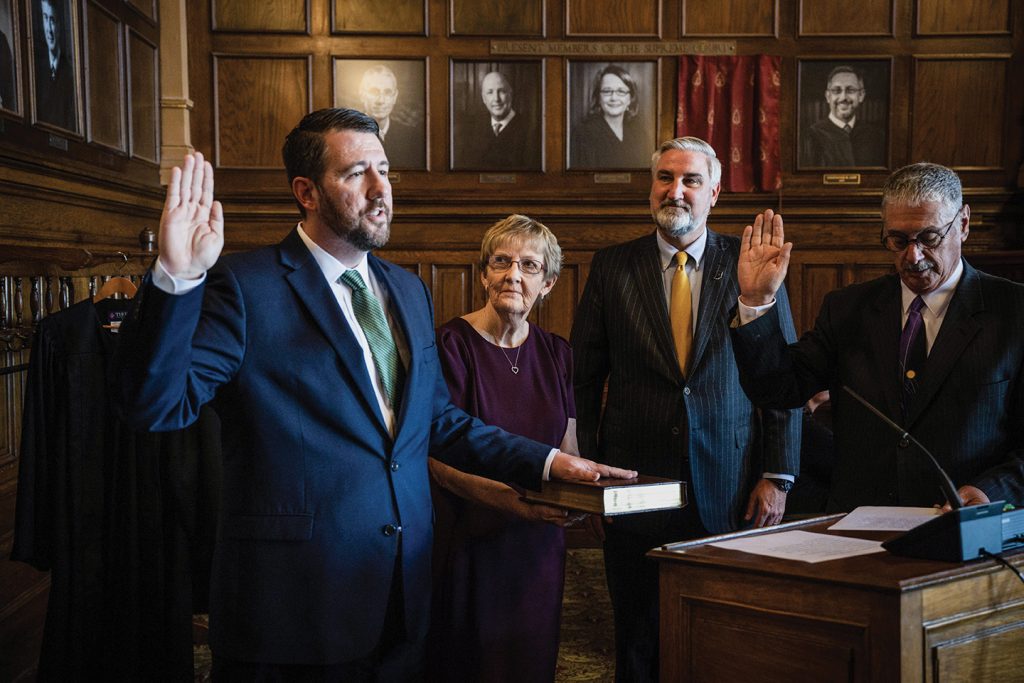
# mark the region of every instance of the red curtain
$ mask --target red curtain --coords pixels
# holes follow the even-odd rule
[[[699,137],[712,145],[722,163],[722,190],[731,192],[775,191],[781,187],[779,140],[780,56],[751,55],[747,56],[683,56],[679,61],[678,102],[676,124],[676,135]]]

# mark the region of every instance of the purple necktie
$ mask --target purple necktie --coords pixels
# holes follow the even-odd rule
[[[927,356],[926,343],[923,320],[921,313],[924,303],[921,297],[917,296],[912,302],[908,310],[907,320],[903,328],[900,340],[899,355],[900,377],[903,388],[902,405],[905,419],[911,400],[916,392]]]

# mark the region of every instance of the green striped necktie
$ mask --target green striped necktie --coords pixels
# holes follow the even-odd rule
[[[351,288],[353,308],[355,315],[367,341],[388,402],[393,407],[397,407],[400,389],[401,363],[396,345],[379,301],[369,290],[358,271],[351,269],[341,275],[338,281]]]

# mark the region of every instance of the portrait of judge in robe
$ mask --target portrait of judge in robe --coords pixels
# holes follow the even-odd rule
[[[427,169],[426,140],[426,87],[425,64],[423,60],[378,60],[334,59],[335,106],[349,108],[364,112],[376,120],[380,129],[380,137],[392,170],[423,170]]]
[[[824,61],[804,60],[799,65],[800,80],[799,161],[800,168],[884,168],[888,166],[888,124],[890,93],[890,60]]]
[[[72,132],[79,132],[77,99],[78,83],[76,74],[74,4],[69,0],[33,0],[31,4],[33,16],[33,41],[35,120]]]
[[[452,145],[452,170],[505,171],[541,171],[543,158],[542,91],[543,80],[540,61],[527,62],[453,62],[451,79]]]
[[[16,41],[14,30],[15,25],[13,0],[0,0],[0,109],[17,112],[19,109],[17,97],[17,91]]]

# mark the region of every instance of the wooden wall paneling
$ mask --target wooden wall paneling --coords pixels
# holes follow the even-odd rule
[[[916,26],[918,35],[963,35],[967,34],[986,35],[1011,33],[1011,0],[916,0]]]
[[[121,151],[126,151],[126,110],[124,92],[124,52],[121,23],[96,2],[90,1],[85,6],[86,27],[87,83],[86,98],[88,114],[88,140]]]
[[[1006,152],[1006,99],[1009,55],[949,56],[915,56],[912,93],[911,136],[910,158],[923,159],[960,169],[995,170],[1002,168]]]
[[[442,263],[433,263],[430,269],[431,274],[430,287],[435,309],[435,326],[474,310],[473,305],[473,288],[479,286],[473,266],[464,264]]]
[[[578,298],[581,291],[579,287],[579,264],[567,264],[563,266],[558,280],[549,294],[543,301],[536,303],[530,317],[531,321],[548,331],[559,335],[568,340],[570,335]]]
[[[662,37],[662,24],[661,20],[662,6],[661,0],[565,0],[566,24],[565,34],[571,36]]]
[[[287,134],[312,108],[311,57],[307,55],[237,55],[214,54],[215,118],[216,166],[231,168],[282,168],[281,146]]]
[[[449,0],[450,31],[451,35],[503,36],[526,36],[543,37],[545,33],[545,0],[494,0],[487,3],[486,9],[482,8],[479,0]]]
[[[798,335],[812,328],[816,314],[825,295],[830,292],[841,287],[843,283],[843,265],[835,263],[804,263],[800,269],[800,283],[797,288],[794,283],[787,283],[787,287],[794,287],[794,291],[799,292],[799,301],[793,301],[794,321]]]
[[[776,36],[778,31],[779,0],[680,0],[683,4],[681,15],[682,24],[680,31],[682,36]]]
[[[309,33],[309,0],[274,0],[270,2],[254,2],[250,0],[210,0],[212,7],[212,31],[290,33]]]
[[[157,47],[134,30],[128,29],[127,33],[129,85],[128,101],[130,114],[129,119],[129,149],[131,155],[154,163],[159,163],[159,153],[160,125],[158,83],[159,64]]]
[[[129,5],[135,9],[145,17],[151,21],[155,22],[157,20],[156,5],[157,4],[156,0],[126,0]]]
[[[820,0],[799,0],[798,35],[803,36],[882,35],[894,35],[894,0],[861,0],[857,2],[820,2]]]
[[[426,35],[428,25],[426,12],[427,0],[390,0],[385,6],[360,0],[333,0],[331,4],[331,21],[332,31],[338,33],[383,33],[413,35]]]

